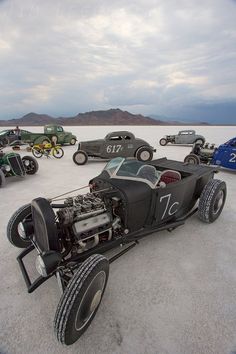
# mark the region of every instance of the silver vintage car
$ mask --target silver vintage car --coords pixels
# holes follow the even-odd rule
[[[195,130],[182,130],[176,135],[167,135],[164,137],[160,139],[159,144],[162,146],[164,146],[168,144],[168,143],[177,144],[192,144],[196,143],[203,144],[205,143],[205,138],[201,135],[196,134]]]
[[[135,137],[131,132],[127,131],[115,131],[117,132],[112,132],[106,135],[104,139],[100,139],[89,141],[79,142],[78,146],[78,150],[73,154],[73,160],[75,164],[80,165],[84,165],[88,161],[88,157],[106,159],[112,159],[115,157],[135,157],[141,161],[148,161],[152,160],[153,156],[153,152],[157,151],[144,140]]]

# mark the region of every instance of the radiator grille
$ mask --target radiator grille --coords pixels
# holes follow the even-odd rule
[[[8,162],[13,172],[16,176],[24,176],[25,174],[25,170],[21,157],[18,155],[14,156],[12,156],[8,157]]]

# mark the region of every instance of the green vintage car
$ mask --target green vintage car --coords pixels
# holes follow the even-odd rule
[[[9,177],[14,176],[23,177],[26,175],[30,175],[35,174],[38,170],[38,163],[36,159],[34,157],[30,156],[26,156],[22,157],[18,154],[13,152],[9,153],[4,153],[4,152],[0,150],[0,188],[4,186],[6,182],[6,178]]]
[[[64,131],[63,127],[58,125],[49,124],[44,126],[44,135],[48,137],[52,141],[57,144],[61,144],[62,145],[66,144],[75,145],[75,144],[77,140],[76,136],[69,132]]]
[[[69,132],[64,131],[62,126],[50,124],[44,126],[44,133],[34,133],[20,128],[20,142],[18,137],[15,132],[15,129],[5,130],[0,132],[0,146],[13,145],[23,143],[27,143],[31,145],[41,144],[45,144],[49,143],[53,141],[55,144],[59,144],[63,145],[66,144],[75,145],[77,140],[76,136]]]

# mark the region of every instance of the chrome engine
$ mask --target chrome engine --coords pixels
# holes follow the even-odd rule
[[[64,203],[65,207],[58,210],[57,214],[59,223],[62,228],[69,228],[73,235],[79,247],[78,252],[82,252],[96,246],[96,245],[103,240],[110,240],[114,234],[121,226],[119,217],[113,215],[112,208],[107,208],[102,198],[92,193],[86,193],[88,194],[67,198]]]

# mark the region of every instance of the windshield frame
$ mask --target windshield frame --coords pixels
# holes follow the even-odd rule
[[[151,188],[154,189],[156,189],[157,183],[159,182],[160,176],[156,176],[156,182],[154,183],[149,180],[148,179],[136,176],[124,175],[120,175],[118,174],[124,162],[130,161],[136,161],[140,163],[140,167],[143,166],[147,165],[146,163],[139,161],[135,158],[131,157],[132,158],[124,158],[118,157],[109,161],[106,165],[103,170],[107,172],[110,178],[118,179],[123,180],[129,180],[133,181],[142,182],[146,184]],[[118,160],[117,167],[116,165],[114,169],[111,173],[111,169],[108,168],[112,161],[114,162],[114,160]],[[121,160],[119,162],[118,158],[119,159]],[[153,165],[149,165],[147,166],[151,166]],[[154,165],[153,168],[155,168]]]

